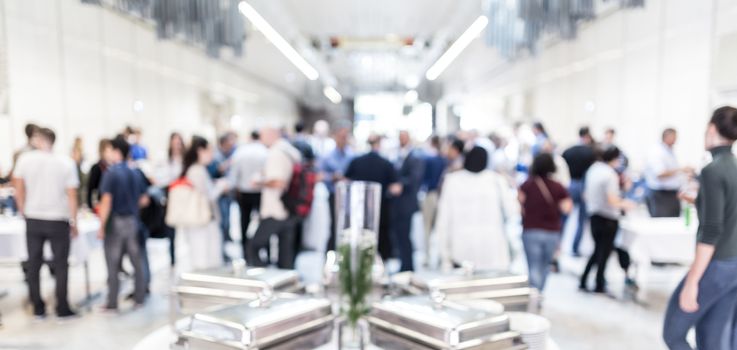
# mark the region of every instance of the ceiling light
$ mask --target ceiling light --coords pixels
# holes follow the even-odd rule
[[[425,77],[429,80],[434,80],[442,74],[443,72],[460,54],[483,30],[488,25],[488,18],[485,16],[479,16],[468,28],[438,59],[428,70]]]
[[[319,76],[318,71],[303,58],[276,30],[249,4],[245,1],[241,1],[238,7],[240,11],[259,31],[263,33],[266,38],[285,56],[310,80],[316,80]]]
[[[333,103],[336,104],[340,103],[342,101],[342,97],[338,91],[334,88],[331,86],[325,86],[323,90],[324,95]]]

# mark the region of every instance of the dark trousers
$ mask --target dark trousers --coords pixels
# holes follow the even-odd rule
[[[692,350],[686,339],[687,334],[691,328],[695,328],[697,349],[737,349],[737,334],[734,327],[735,317],[737,309],[737,265],[737,258],[720,261],[712,260],[709,264],[699,283],[698,298],[699,310],[693,313],[686,313],[680,308],[679,299],[683,286],[683,280],[674,292],[667,307],[663,329],[663,339],[670,350]]]
[[[237,197],[240,213],[241,243],[244,259],[247,255],[248,230],[251,220],[251,216],[254,211],[258,212],[261,200],[261,193],[253,193],[239,192]]]
[[[151,274],[148,256],[147,253],[147,242],[150,234],[148,228],[139,220],[138,240],[139,250],[145,282],[146,290],[148,290],[150,285],[151,278]]]
[[[413,249],[410,237],[411,231],[411,226],[413,213],[397,213],[392,222],[393,232],[393,239],[398,251],[401,264],[400,272],[409,271],[414,271],[413,258]]]
[[[30,300],[34,308],[34,314],[39,315],[45,314],[45,304],[42,299],[40,291],[40,270],[44,262],[44,245],[46,241],[50,242],[53,255],[51,267],[54,271],[56,281],[55,292],[57,302],[56,310],[59,315],[70,311],[67,295],[68,273],[68,261],[71,241],[69,223],[65,221],[54,221],[26,219],[26,240],[28,253],[27,270],[27,278]]]
[[[295,257],[294,246],[294,220],[290,218],[285,220],[277,220],[272,218],[262,219],[254,236],[249,242],[247,246],[247,256],[248,264],[252,266],[261,267],[268,265],[268,261],[263,261],[259,254],[262,249],[268,249],[271,236],[277,235],[279,242],[279,250],[277,266],[284,269],[293,269]]]
[[[330,225],[330,235],[326,247],[326,251],[334,251],[336,246],[336,226],[337,226],[335,209],[336,210],[335,194],[333,191],[329,196]]]
[[[677,190],[649,190],[646,200],[647,207],[651,217],[679,217],[681,214],[681,206]]]
[[[230,257],[226,254],[225,248],[226,242],[232,241],[230,234],[230,211],[233,200],[232,196],[229,194],[224,194],[218,198],[217,202],[218,208],[220,215],[219,227],[221,232],[222,238],[222,252],[223,260],[227,262],[230,261]]]
[[[580,244],[582,240],[587,217],[587,210],[585,201],[583,199],[584,181],[579,179],[580,180],[571,180],[569,187],[569,192],[578,213],[577,220],[573,242],[572,251],[573,255],[578,255],[579,253]]]
[[[146,291],[145,283],[146,283],[138,236],[138,218],[134,216],[112,216],[108,221],[106,233],[104,241],[104,250],[108,273],[107,283],[108,285],[108,295],[106,308],[117,309],[120,283],[119,276],[120,268],[123,254],[127,254],[134,269],[134,279],[135,283],[134,296],[135,303],[143,303]]]
[[[170,262],[171,266],[174,266],[176,262],[176,248],[175,250],[176,242],[176,229],[173,228],[169,226],[165,226],[164,229],[166,236],[169,240],[169,248]]]
[[[378,242],[377,242],[379,254],[383,261],[386,261],[393,256],[394,252],[393,251],[394,244],[390,234],[391,228],[391,202],[387,200],[382,200],[381,206],[379,223]]]
[[[608,259],[614,248],[614,243],[618,229],[618,221],[597,215],[593,215],[590,217],[592,234],[595,244],[595,249],[587,264],[581,279],[580,287],[586,288],[589,273],[594,266],[597,266],[596,283],[596,291],[604,291],[606,284],[605,273]]]

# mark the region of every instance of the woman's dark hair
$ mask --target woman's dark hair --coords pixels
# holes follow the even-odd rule
[[[600,159],[604,162],[608,163],[620,157],[621,153],[620,149],[615,146],[611,146],[601,151]]]
[[[24,132],[28,139],[29,139],[37,132],[42,128],[37,125],[32,123],[29,123],[25,125]]]
[[[541,122],[536,122],[532,124],[533,128],[538,129],[542,134],[546,136],[548,135],[546,130],[544,126]]]
[[[710,123],[714,125],[721,136],[731,141],[737,140],[737,109],[730,106],[724,106],[715,110],[710,121]]]
[[[475,146],[469,151],[465,154],[464,165],[464,169],[474,173],[478,173],[482,171],[487,168],[488,160],[488,155],[487,151],[483,147]]]
[[[184,143],[183,137],[178,132],[174,132],[170,134],[168,146],[168,159],[171,160],[173,156],[173,152],[172,143],[176,138],[182,145],[183,151],[186,147]]]
[[[549,153],[545,152],[541,152],[534,158],[531,167],[530,172],[530,176],[547,177],[558,169],[555,164],[553,156]]]
[[[189,147],[186,151],[183,158],[183,168],[180,177],[185,177],[187,172],[191,166],[198,162],[198,154],[199,150],[208,148],[209,142],[204,138],[197,135],[193,136]]]

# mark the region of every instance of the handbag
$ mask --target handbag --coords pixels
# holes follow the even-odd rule
[[[165,222],[169,226],[177,228],[185,228],[200,227],[205,225],[211,221],[212,217],[211,208],[207,197],[203,194],[196,190],[190,181],[185,176],[171,183],[169,190]]]

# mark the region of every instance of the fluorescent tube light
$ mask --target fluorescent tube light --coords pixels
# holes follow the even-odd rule
[[[238,6],[240,11],[259,31],[263,33],[266,38],[310,80],[316,80],[319,76],[318,71],[303,58],[276,30],[249,4],[245,1],[241,1]]]
[[[468,28],[438,59],[428,70],[426,73],[426,78],[431,81],[437,79],[443,72],[460,54],[484,29],[488,23],[488,18],[485,16],[479,16]]]
[[[330,86],[326,86],[323,90],[324,95],[333,103],[336,104],[340,103],[342,101],[342,97],[338,91],[334,88]]]

